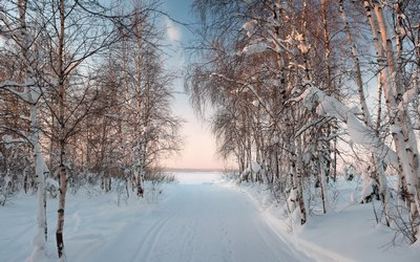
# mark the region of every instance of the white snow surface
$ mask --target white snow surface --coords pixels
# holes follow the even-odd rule
[[[85,194],[69,195],[64,232],[66,261],[121,261],[164,262],[236,261],[241,262],[266,261],[311,261],[311,259],[278,236],[264,219],[252,200],[243,193],[226,186],[220,182],[220,173],[181,173],[176,175],[180,183],[165,185],[158,201],[149,201],[133,198],[117,207],[115,200],[116,195],[99,193],[89,197]],[[34,197],[20,196],[7,206],[0,209],[0,261],[28,261],[31,251],[31,240],[35,232],[34,210],[36,202]],[[48,210],[49,233],[48,248],[49,261],[56,261],[54,237],[56,200],[50,200]]]
[[[392,231],[374,225],[371,205],[360,205],[351,201],[349,195],[354,184],[341,188],[337,207],[328,214],[320,216],[311,216],[306,226],[291,225],[281,212],[282,208],[273,202],[269,191],[262,185],[239,185],[223,179],[220,173],[175,173],[179,182],[162,186],[153,192],[149,189],[145,199],[139,199],[134,196],[118,206],[116,193],[106,193],[84,189],[74,195],[68,195],[64,236],[65,242],[66,261],[109,261],[180,262],[259,261],[263,262],[284,261],[416,261],[420,255],[420,246],[391,247]],[[0,209],[0,261],[28,261],[31,253],[31,242],[36,230],[35,210],[36,200],[34,196],[20,195]],[[47,245],[48,249],[48,261],[57,261],[54,234],[57,201],[50,199],[48,209],[49,237]]]
[[[372,203],[362,205],[354,201],[354,194],[360,194],[360,182],[357,178],[352,181],[345,181],[341,176],[337,182],[334,200],[334,205],[330,206],[327,214],[314,214],[310,216],[308,221],[303,227],[298,224],[300,216],[288,215],[283,205],[276,203],[266,185],[261,184],[243,183],[239,185],[231,182],[231,186],[247,194],[256,204],[260,210],[260,214],[278,236],[308,255],[316,261],[330,261],[391,262],[415,262],[420,261],[420,244],[416,243],[410,246],[398,238],[394,240],[395,232],[381,224],[377,224],[374,217]],[[375,201],[376,209],[381,204]]]

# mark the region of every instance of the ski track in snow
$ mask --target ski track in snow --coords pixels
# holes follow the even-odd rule
[[[220,261],[236,261],[240,262],[253,261],[310,261],[310,259],[283,241],[262,218],[258,210],[245,194],[219,185],[204,182],[195,184],[181,184],[173,185],[168,188],[168,199],[159,203],[156,210],[144,216],[139,216],[136,222],[126,225],[109,243],[87,255],[90,259],[85,261],[121,261],[121,257],[127,257],[124,261],[167,262],[177,261],[181,262]]]
[[[94,261],[115,261],[124,262],[128,261],[149,262],[236,262],[312,261],[305,254],[297,250],[278,235],[268,223],[253,201],[244,193],[239,190],[235,190],[217,182],[219,175],[204,175],[199,179],[198,174],[178,174],[180,183],[166,186],[164,192],[165,198],[144,211],[140,205],[136,210],[124,209],[120,213],[108,210],[113,206],[98,203],[93,212],[86,212],[81,208],[67,215],[67,230],[74,231],[65,236],[66,254],[67,261],[89,262]],[[50,242],[49,249],[53,248]],[[48,221],[53,224],[53,219]],[[49,230],[53,231],[54,225]]]

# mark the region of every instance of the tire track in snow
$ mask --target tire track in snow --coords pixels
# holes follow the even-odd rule
[[[191,249],[193,242],[195,238],[196,230],[196,226],[197,224],[195,220],[194,222],[189,225],[191,226],[186,225],[184,226],[185,234],[184,240],[181,248],[182,252],[183,256],[184,254],[183,260],[186,262],[194,262],[193,259]]]
[[[147,259],[149,255],[149,254],[156,243],[154,243],[151,247],[147,244],[151,241],[156,242],[158,237],[158,233],[163,231],[163,225],[165,225],[170,219],[170,217],[163,217],[157,221],[153,223],[153,224],[149,229],[145,235],[140,236],[143,241],[139,242],[139,247],[134,255],[132,256],[131,261],[147,261],[149,260],[143,258],[144,254],[143,254],[146,249]]]
[[[153,237],[154,238],[150,239],[151,244],[147,250],[145,256],[145,261],[150,261],[151,254],[152,254],[156,247],[160,239],[162,232],[164,232],[164,229],[166,229],[165,225],[170,221],[171,217],[169,216],[165,219],[164,219],[162,223],[161,222],[159,226],[154,232]]]

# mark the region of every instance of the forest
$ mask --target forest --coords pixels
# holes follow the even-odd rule
[[[308,221],[308,202],[315,197],[323,215],[328,212],[328,199],[337,177],[344,174],[362,176],[363,182],[360,203],[368,203],[375,199],[381,202],[376,221],[398,229],[413,244],[418,238],[420,215],[420,170],[418,149],[420,124],[419,86],[420,44],[420,1],[332,1],[324,0],[280,1],[222,1],[196,0],[192,6],[201,19],[200,38],[195,47],[201,59],[191,64],[187,74],[186,88],[190,93],[194,108],[202,113],[209,104],[215,109],[211,122],[212,129],[219,143],[219,154],[235,159],[239,170],[240,180],[267,183],[277,199],[288,201],[290,213],[297,212],[302,225]]]
[[[178,133],[180,119],[172,114],[170,107],[172,96],[170,84],[173,76],[163,70],[159,46],[159,30],[155,24],[157,3],[146,4],[139,1],[124,10],[118,5],[103,6],[99,1],[38,1],[21,0],[17,1],[2,1],[0,7],[0,90],[1,110],[0,127],[1,147],[0,205],[4,205],[16,191],[37,191],[38,196],[37,225],[37,247],[42,253],[47,236],[46,211],[47,199],[56,193],[59,201],[56,232],[58,256],[62,257],[66,194],[68,189],[75,190],[82,185],[100,183],[103,190],[110,191],[112,178],[134,187],[137,195],[142,196],[144,192],[144,180],[162,172],[159,166],[159,157],[178,150],[180,143]]]

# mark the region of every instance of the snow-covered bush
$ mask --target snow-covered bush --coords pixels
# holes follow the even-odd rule
[[[357,174],[355,169],[353,165],[349,165],[344,168],[344,176],[347,181],[352,181],[355,177]]]

